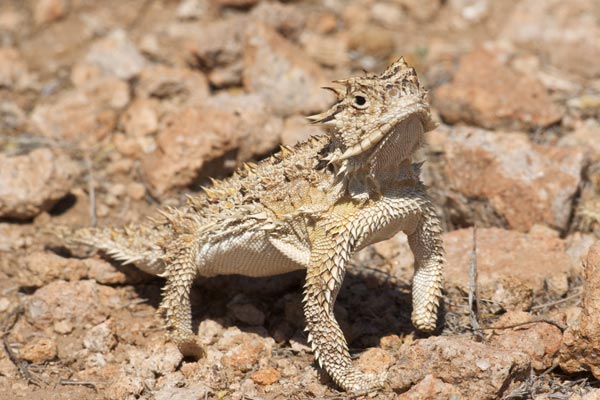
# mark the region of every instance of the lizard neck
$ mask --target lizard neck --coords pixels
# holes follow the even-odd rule
[[[383,195],[386,188],[400,184],[413,184],[419,181],[419,164],[412,165],[412,156],[417,149],[421,147],[424,141],[424,128],[420,118],[410,118],[392,129],[372,151],[344,160],[336,169],[336,174],[344,183],[346,191],[353,199],[364,200]]]

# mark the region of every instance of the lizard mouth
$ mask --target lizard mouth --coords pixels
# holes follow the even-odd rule
[[[380,125],[369,133],[369,134],[358,143],[348,148],[341,155],[333,156],[330,160],[330,162],[342,161],[354,156],[362,154],[370,150],[380,143],[384,138],[391,135],[395,136],[402,133],[405,123],[410,120],[412,116],[418,118],[423,131],[430,130],[426,128],[430,125],[430,118],[428,113],[424,110],[420,110],[416,113],[410,113],[399,118],[395,118]]]

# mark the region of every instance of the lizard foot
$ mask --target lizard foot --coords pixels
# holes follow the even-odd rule
[[[387,373],[377,374],[365,374],[353,368],[350,372],[343,376],[338,380],[336,380],[339,386],[346,391],[350,392],[357,395],[370,393],[382,389],[387,378]]]
[[[412,318],[412,322],[415,327],[419,330],[423,332],[428,332],[426,333],[432,332],[436,329],[437,325],[437,313],[431,312],[423,312],[419,313],[413,312]]]

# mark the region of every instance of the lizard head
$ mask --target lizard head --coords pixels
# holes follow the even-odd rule
[[[309,117],[312,122],[327,125],[337,149],[327,157],[331,163],[372,154],[388,144],[395,143],[395,154],[400,160],[408,158],[422,144],[424,132],[434,129],[436,124],[432,121],[426,97],[427,93],[420,85],[415,70],[407,65],[402,57],[378,75],[373,74],[336,81],[343,88],[324,88],[335,92],[338,101],[328,110],[320,114]]]

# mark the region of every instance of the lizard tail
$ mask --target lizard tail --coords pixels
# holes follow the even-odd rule
[[[164,252],[157,244],[158,233],[151,231],[144,227],[131,225],[123,228],[87,228],[73,229],[63,226],[51,227],[50,232],[61,239],[66,246],[85,245],[104,252],[112,258],[125,264],[134,264],[140,269],[148,273],[156,275],[163,273],[165,268],[164,260]]]

